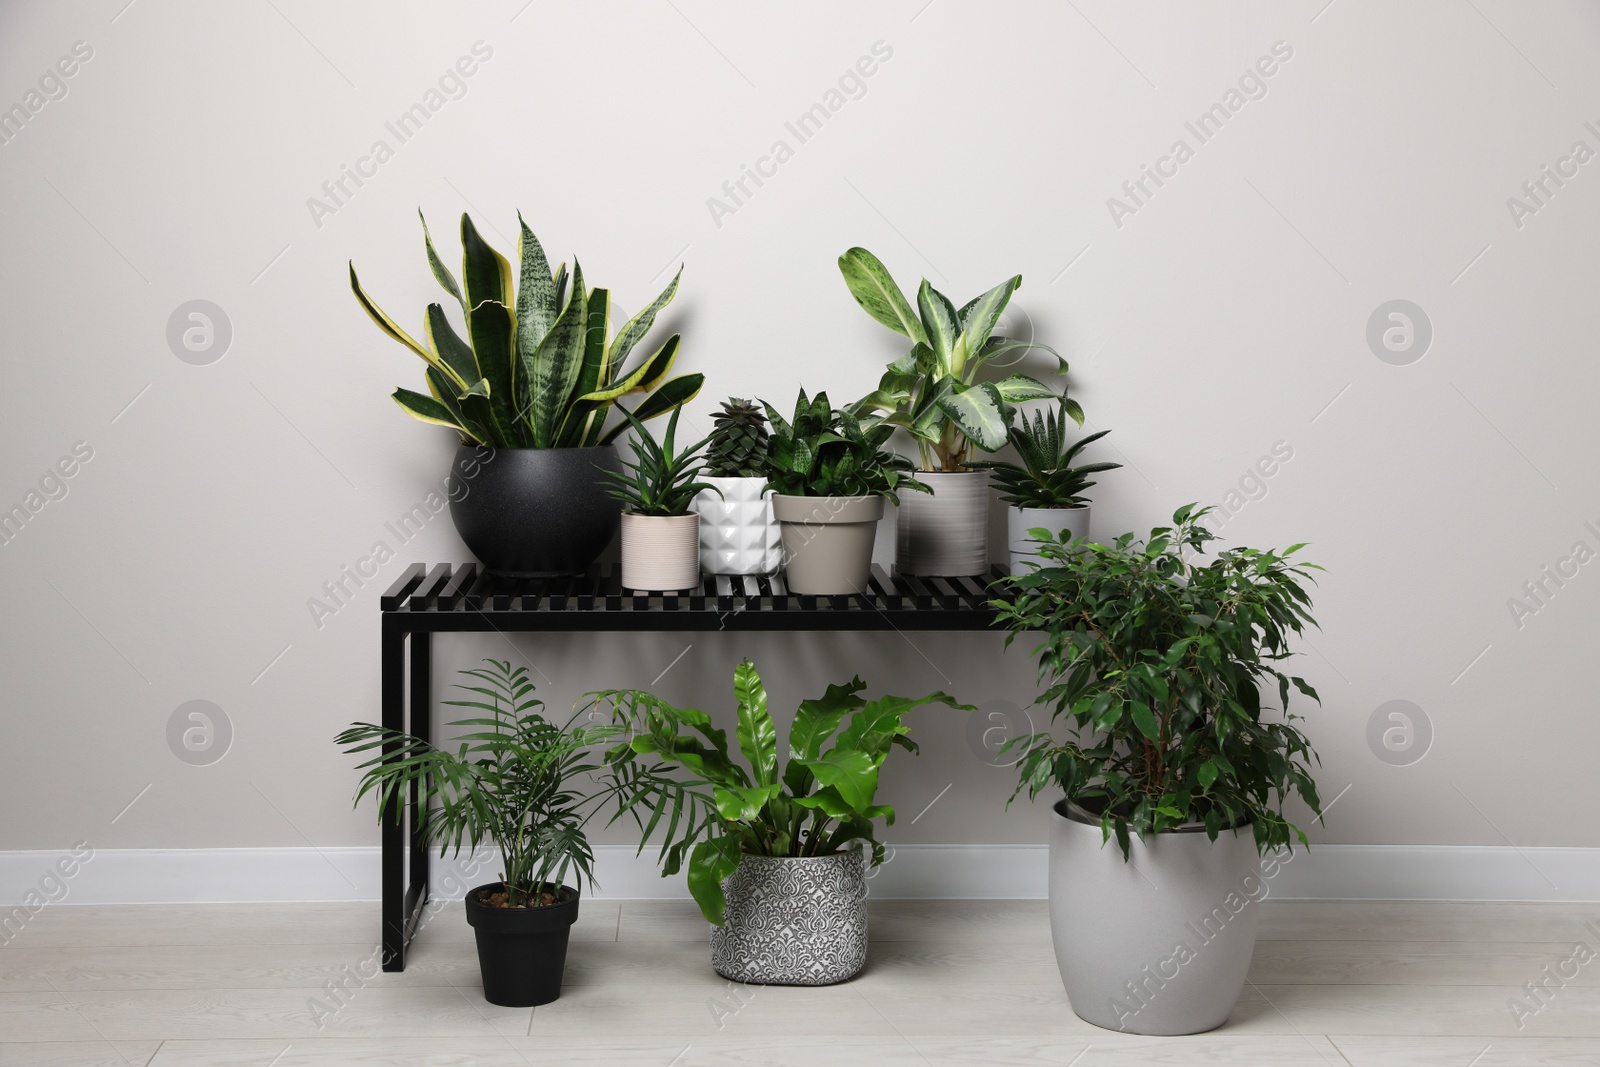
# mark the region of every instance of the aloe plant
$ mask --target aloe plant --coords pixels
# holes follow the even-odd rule
[[[630,440],[634,457],[632,461],[624,460],[625,473],[607,470],[601,471],[607,493],[622,504],[627,511],[638,515],[667,517],[689,515],[690,504],[700,491],[709,490],[721,494],[714,485],[696,480],[703,474],[706,438],[678,450],[675,443],[679,411],[675,409],[669,419],[663,439],[658,443],[647,428],[629,413],[623,412],[635,427],[635,436]]]
[[[482,238],[468,214],[461,215],[462,270],[460,283],[438,255],[423,218],[426,257],[435,280],[459,304],[466,336],[457,333],[441,302],[427,305],[422,342],[407,333],[363,292],[352,261],[349,282],[361,306],[385,333],[417,354],[426,364],[427,395],[399,387],[392,396],[404,411],[421,421],[450,427],[465,441],[503,449],[583,447],[610,443],[628,424],[605,427],[611,408],[625,395],[643,396],[633,413],[642,421],[680,407],[697,393],[704,380],[700,373],[668,378],[679,348],[679,336],[674,334],[650,355],[630,362],[629,357],[677,290],[682,268],[660,295],[609,338],[609,291],[587,286],[576,258],[570,280],[564,263],[552,271],[540,242],[519,215],[519,269],[514,282],[511,264]]]
[[[767,707],[767,693],[752,661],[743,660],[735,670],[736,742],[749,767],[741,766],[729,749],[727,734],[703,711],[678,707],[640,690],[616,690],[587,694],[630,731],[631,741],[611,748],[605,766],[628,781],[657,782],[630,769],[642,756],[683,767],[690,775],[676,791],[657,787],[631,793],[622,808],[646,824],[640,848],[661,828],[662,876],[675,875],[687,859],[687,886],[709,922],[722,926],[726,901],[720,882],[735,871],[742,855],[801,857],[833,854],[858,841],[871,846],[873,866],[883,862],[885,849],[875,838],[876,822],[894,823],[894,808],[876,801],[880,769],[894,746],[916,753],[904,716],[919,706],[938,702],[963,711],[975,710],[941,691],[916,699],[888,695],[869,702],[858,695],[866,686],[859,677],[844,685],[829,685],[822,697],[800,703],[789,731],[787,763],[780,766],[777,729]]]
[[[966,469],[971,446],[990,453],[1005,445],[1011,403],[1056,397],[1057,393],[1030,376],[1015,373],[998,381],[978,381],[979,370],[1001,356],[1038,348],[1056,357],[1062,374],[1068,366],[1048,344],[992,336],[1000,317],[1022,280],[1019,273],[958,309],[924,278],[918,291],[915,311],[882,262],[865,248],[852,247],[839,258],[839,267],[854,298],[874,319],[912,341],[912,350],[889,365],[877,390],[853,406],[855,413],[882,412],[882,421],[905,429],[917,442],[923,471]],[[1081,426],[1083,415],[1076,402],[1063,398],[1063,402]]]
[[[1121,468],[1120,463],[1102,462],[1073,466],[1073,462],[1082,449],[1107,435],[1110,430],[1101,430],[1069,443],[1066,428],[1068,413],[1064,405],[1058,405],[1052,413],[1034,412],[1031,425],[1026,415],[1018,415],[1009,429],[1009,439],[1019,457],[1019,462],[985,461],[972,466],[992,471],[993,485],[1006,503],[1025,509],[1052,509],[1073,507],[1087,503],[1086,491],[1096,484],[1089,475]]]

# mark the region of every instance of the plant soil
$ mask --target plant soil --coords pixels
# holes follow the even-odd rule
[[[509,894],[504,891],[490,893],[479,893],[477,899],[479,903],[487,906],[499,908],[508,908],[515,907],[520,908],[548,906],[556,903],[557,899],[555,895],[549,892],[542,892],[534,903],[526,904],[512,905],[509,900]]]

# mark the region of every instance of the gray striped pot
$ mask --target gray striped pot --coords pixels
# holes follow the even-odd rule
[[[850,979],[864,966],[867,951],[866,858],[863,850],[854,848],[834,855],[797,858],[744,855],[736,872],[722,883],[727,902],[724,926],[711,928],[711,954],[714,970],[725,978],[745,983],[791,985],[829,985]]]
[[[987,538],[990,506],[989,477],[987,471],[939,472],[918,471],[915,477],[933,489],[932,495],[916,492],[900,492],[896,526],[897,538],[896,566],[900,574],[940,576],[969,576],[986,574],[989,566]]]

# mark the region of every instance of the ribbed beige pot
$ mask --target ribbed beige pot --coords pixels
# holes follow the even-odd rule
[[[699,540],[699,516],[693,513],[677,516],[648,516],[625,512],[621,517],[622,586],[630,589],[649,591],[677,591],[698,587],[700,583]]]
[[[915,476],[933,490],[932,495],[915,492],[901,492],[897,518],[897,570],[905,575],[960,576],[983,575],[988,571],[989,476],[987,471],[943,472],[918,472]]]
[[[873,548],[878,523],[884,512],[883,496],[834,497],[773,496],[774,512],[781,526],[784,551],[786,584],[790,592],[813,595],[840,595],[860,592],[868,589]]]
[[[1038,551],[1039,543],[1031,538],[1029,531],[1041,527],[1057,536],[1066,531],[1074,538],[1089,536],[1090,505],[1080,505],[1068,508],[1028,509],[1011,506],[1007,508],[1008,546],[1012,574],[1030,573],[1032,569],[1027,563],[1042,564],[1043,560]]]

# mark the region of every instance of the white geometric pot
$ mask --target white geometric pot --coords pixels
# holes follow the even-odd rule
[[[744,854],[735,872],[721,883],[726,897],[725,924],[711,930],[711,953],[714,970],[721,976],[744,983],[795,985],[825,985],[845,981],[861,970],[867,956],[866,865],[864,849],[848,848],[843,852],[817,857],[766,857]]]
[[[1201,827],[1130,839],[1130,862],[1125,860],[1114,836],[1103,841],[1099,821],[1060,800],[1053,809],[1049,848],[1049,901],[1054,952],[1073,1011],[1095,1026],[1143,1035],[1184,1035],[1213,1029],[1225,1023],[1245,985],[1267,885],[1260,876],[1258,852],[1250,826],[1221,831],[1213,843]]]
[[[704,489],[693,499],[692,508],[700,517],[699,547],[701,565],[706,574],[767,575],[777,572],[782,560],[781,533],[773,512],[770,491],[764,478],[703,476],[700,480],[721,490],[721,495]]]
[[[1087,537],[1089,533],[1090,505],[1078,505],[1066,508],[1031,509],[1012,506],[1007,507],[1008,546],[1010,554],[1010,570],[1013,575],[1030,573],[1032,568],[1024,566],[1024,562],[1043,563],[1042,557],[1037,553],[1038,543],[1030,538],[1029,530],[1042,527],[1056,535],[1068,530],[1073,538]]]
[[[990,497],[987,471],[935,472],[918,471],[915,476],[932,489],[934,493],[901,492],[896,525],[897,541],[896,564],[899,573],[911,575],[946,576],[984,575],[989,569],[987,538]]]
[[[625,511],[621,517],[622,585],[628,589],[647,591],[678,591],[698,587],[700,583],[698,547],[699,516],[693,513],[676,516],[648,516]]]

